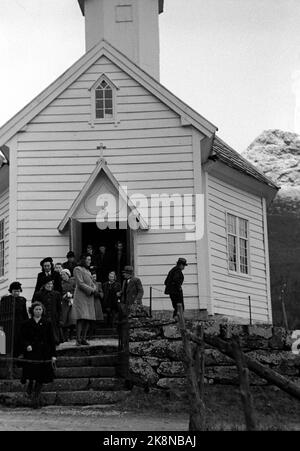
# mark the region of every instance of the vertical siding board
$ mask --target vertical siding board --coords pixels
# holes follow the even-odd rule
[[[0,193],[0,220],[4,220],[4,230],[5,246],[4,250],[5,260],[5,264],[4,277],[0,278],[0,297],[7,293],[7,290],[9,282],[9,224],[9,190]]]

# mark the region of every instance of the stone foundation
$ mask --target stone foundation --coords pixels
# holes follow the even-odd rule
[[[168,319],[149,318],[145,309],[140,307],[132,312],[130,316],[130,372],[144,384],[157,389],[181,390],[185,385],[185,373],[182,361],[183,351],[180,332],[175,321]],[[262,364],[266,365],[300,384],[300,355],[293,354],[291,350],[292,341],[291,334],[282,328],[269,325],[255,325],[251,326],[228,323],[222,319],[204,320],[192,320],[186,319],[186,326],[191,332],[196,333],[197,327],[202,323],[206,334],[218,336],[226,341],[239,335],[243,351]],[[221,353],[216,349],[207,346],[205,350],[205,384],[238,385],[238,376],[234,361]],[[267,381],[250,372],[250,384],[259,386],[267,385]]]

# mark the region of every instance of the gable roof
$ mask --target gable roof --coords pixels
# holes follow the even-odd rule
[[[85,1],[87,0],[78,0],[79,4],[81,10],[83,15],[85,14]],[[162,13],[164,10],[164,0],[158,0],[159,6],[159,13]]]
[[[215,136],[213,143],[211,156],[209,158],[219,160],[228,166],[233,168],[267,185],[272,188],[278,190],[279,188],[272,180],[267,177],[248,161],[217,136]]]
[[[216,132],[217,127],[203,117],[178,98],[156,80],[134,63],[126,56],[116,49],[106,41],[102,40],[84,55],[56,80],[11,119],[0,128],[0,146],[7,143],[9,140],[54,100],[74,82],[91,66],[100,58],[104,56],[114,63],[156,97],[181,117],[183,125],[192,125],[201,132],[204,136],[211,137]]]
[[[121,197],[134,214],[138,221],[141,229],[148,229],[149,227],[147,223],[141,215],[136,207],[130,199],[127,194],[122,188],[108,167],[105,158],[100,158],[97,163],[96,167],[83,188],[79,193],[77,197],[65,215],[58,227],[58,232],[63,232],[68,223],[69,219],[72,218],[77,209],[82,202],[86,196],[89,190],[92,186],[99,174],[103,171],[118,192]]]

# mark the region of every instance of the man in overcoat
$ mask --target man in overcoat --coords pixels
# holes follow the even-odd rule
[[[172,303],[173,309],[174,307],[173,317],[177,317],[177,305],[181,303],[184,311],[184,305],[183,292],[182,287],[184,280],[183,270],[188,266],[186,258],[179,258],[175,267],[170,270],[166,279],[164,283],[165,285],[165,294],[169,295]]]
[[[142,304],[142,300],[144,292],[143,286],[141,280],[137,277],[134,276],[134,271],[132,266],[125,266],[122,272],[125,279],[123,283],[121,295],[122,295],[122,302],[129,306],[136,304]]]

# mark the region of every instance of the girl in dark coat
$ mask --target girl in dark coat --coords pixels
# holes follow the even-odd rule
[[[46,320],[51,322],[52,324],[55,342],[57,346],[63,341],[62,332],[62,303],[61,294],[53,289],[54,288],[54,284],[52,280],[48,281],[36,296],[36,302],[40,302],[44,306],[45,310],[45,316]]]
[[[9,354],[12,352],[12,343],[13,345],[13,356],[17,357],[21,354],[20,343],[20,339],[21,327],[23,323],[28,320],[28,317],[26,305],[26,299],[20,295],[22,291],[22,285],[18,282],[14,282],[10,284],[9,291],[10,295],[2,297],[0,304],[0,322],[6,335],[6,353]],[[13,335],[13,341],[12,338],[12,333]]]
[[[43,384],[52,382],[54,378],[54,367],[56,359],[56,352],[53,331],[51,323],[46,320],[43,314],[44,310],[44,306],[37,302],[32,304],[29,311],[32,317],[23,324],[21,332],[21,338],[22,350],[24,355],[24,359],[29,361],[23,363],[23,372],[21,381],[24,385],[28,380],[27,393],[30,397],[33,393],[33,407],[40,407],[40,395]]]
[[[51,280],[54,282],[54,290],[60,292],[62,291],[60,274],[58,272],[54,271],[53,259],[51,257],[47,257],[40,262],[40,265],[43,271],[39,273],[37,277],[36,287],[35,288],[33,298],[32,300],[33,302],[37,300],[36,298],[37,294],[46,283],[47,282]]]

